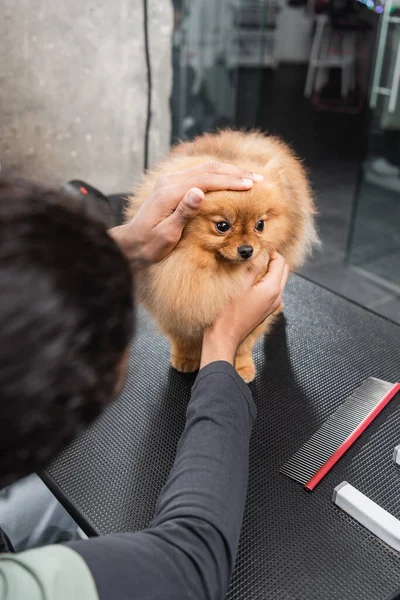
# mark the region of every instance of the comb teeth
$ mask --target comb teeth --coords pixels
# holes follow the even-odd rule
[[[370,377],[336,410],[320,428],[296,453],[279,471],[284,474],[302,484],[311,491],[373,420],[400,389],[400,384],[394,384]]]

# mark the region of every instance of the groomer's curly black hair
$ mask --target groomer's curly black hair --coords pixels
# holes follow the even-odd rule
[[[19,181],[0,181],[0,487],[41,468],[87,424],[93,420],[112,399],[118,376],[118,367],[131,337],[133,326],[133,303],[132,278],[128,264],[102,224],[88,215],[83,207],[59,193]]]

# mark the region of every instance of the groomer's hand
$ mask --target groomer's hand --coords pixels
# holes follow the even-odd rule
[[[224,360],[233,364],[239,345],[256,327],[279,308],[282,302],[282,296],[289,274],[289,268],[283,257],[277,253],[272,256],[268,266],[268,272],[257,284],[253,285],[257,275],[263,272],[268,261],[268,257],[264,256],[264,265],[259,263],[253,265],[251,270],[244,274],[245,293],[241,297],[231,302],[212,327],[204,332],[201,368],[212,362],[219,360]]]
[[[261,181],[264,177],[232,165],[220,163],[208,163],[174,173],[162,176],[158,181],[152,192],[143,204],[136,215],[129,223],[112,229],[110,233],[119,245],[127,258],[132,262],[143,261],[149,263],[158,262],[164,258],[174,249],[181,237],[184,227],[197,215],[204,200],[204,193],[209,191],[238,190],[247,190],[251,188],[255,181]]]

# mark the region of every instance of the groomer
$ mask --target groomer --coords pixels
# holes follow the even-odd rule
[[[136,217],[129,223],[109,231],[56,192],[20,182],[0,181],[0,488],[47,465],[58,451],[101,412],[123,384],[128,345],[134,328],[131,271],[139,262],[159,262],[175,248],[186,224],[197,215],[207,190],[246,190],[257,184],[259,176],[229,165],[210,164],[170,175],[159,182]],[[281,255],[270,257],[268,274],[254,287],[253,281],[269,259],[263,256],[243,274],[247,287],[246,295],[230,304],[211,329],[204,333],[201,365],[188,406],[185,430],[178,445],[174,466],[159,498],[153,521],[147,531],[100,537],[63,546],[49,546],[16,554],[11,552],[0,555],[0,600],[110,600],[137,600],[223,599],[227,592],[235,560],[247,489],[249,441],[256,411],[249,389],[234,370],[235,355],[242,340],[262,321],[279,307],[289,271]]]

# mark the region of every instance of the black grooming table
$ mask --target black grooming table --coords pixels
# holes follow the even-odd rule
[[[252,387],[258,408],[258,419],[252,436],[250,477],[247,504],[236,567],[229,594],[229,600],[277,599],[281,600],[324,599],[385,600],[400,584],[400,556],[331,503],[333,488],[345,479],[400,519],[400,468],[392,463],[393,448],[400,443],[400,393],[385,409],[312,494],[308,493],[298,484],[279,473],[279,469],[361,382],[371,375],[394,383],[400,378],[400,327],[296,275],[289,284],[285,293],[285,312],[272,335],[259,343],[255,355],[259,373]],[[136,338],[133,345],[127,385],[122,395],[90,429],[81,435],[52,465],[45,477],[47,483],[89,534],[139,530],[149,524],[159,492],[169,473],[178,439],[184,425],[185,410],[194,378],[170,370],[168,345],[144,313],[140,312]]]

